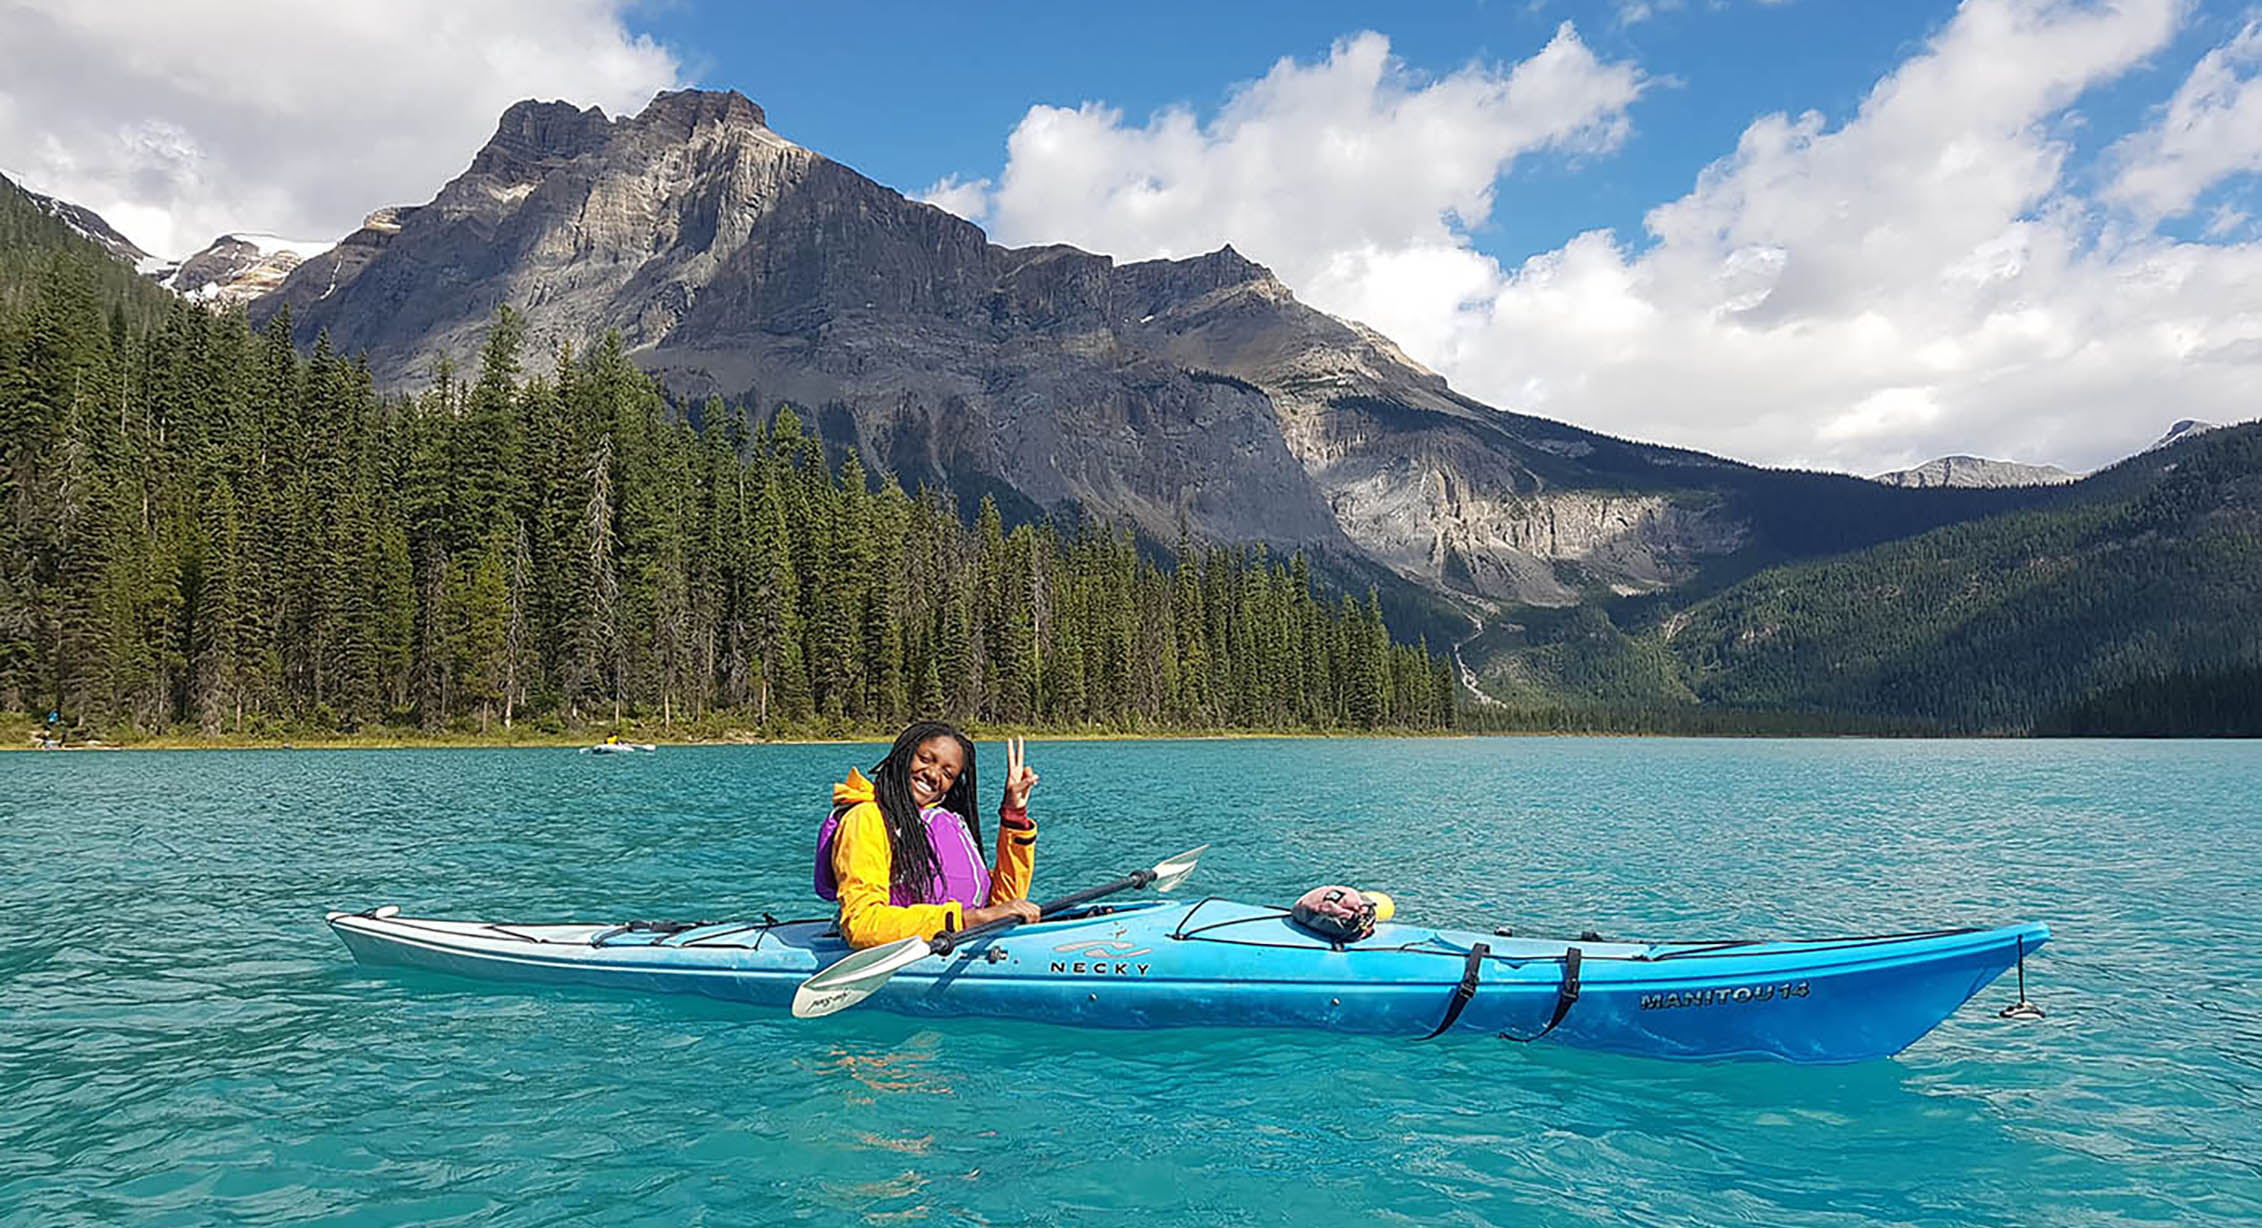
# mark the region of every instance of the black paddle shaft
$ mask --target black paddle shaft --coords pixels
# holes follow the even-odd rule
[[[1041,920],[1082,904],[1129,889],[1145,886],[1157,877],[1155,869],[1140,869],[1118,880],[1069,894],[1046,902],[1039,906]],[[959,931],[940,934],[929,941],[930,953],[937,955],[947,955],[963,942],[1000,933],[1022,923],[1020,917],[1005,917]]]

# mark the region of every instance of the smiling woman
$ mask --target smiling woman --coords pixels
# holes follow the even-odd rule
[[[815,872],[817,894],[840,902],[840,930],[853,946],[866,947],[914,936],[927,937],[1007,917],[1036,921],[1036,907],[1026,899],[1033,873],[1035,827],[1027,812],[1027,800],[1039,777],[1026,765],[1024,741],[1008,740],[1009,777],[1000,809],[994,875],[980,855],[974,747],[962,732],[942,722],[916,722],[902,732],[869,781],[854,769],[834,790],[834,809],[819,835]]]

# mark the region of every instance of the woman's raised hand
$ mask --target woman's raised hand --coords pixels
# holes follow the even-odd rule
[[[1024,738],[1009,738],[1007,742],[1008,771],[1002,808],[1011,811],[1026,810],[1028,796],[1041,779],[1027,763]]]

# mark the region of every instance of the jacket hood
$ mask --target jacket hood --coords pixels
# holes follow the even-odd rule
[[[845,780],[833,786],[833,801],[835,805],[851,804],[874,801],[876,796],[875,787],[871,781],[864,777],[858,769],[851,767]]]

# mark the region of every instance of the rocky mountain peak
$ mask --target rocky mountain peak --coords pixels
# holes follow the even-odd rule
[[[602,146],[613,124],[599,107],[581,109],[562,101],[523,100],[506,109],[492,138],[474,157],[469,173],[493,175],[507,179],[530,181],[539,178],[542,171]]]
[[[2166,446],[2189,436],[2217,429],[2219,424],[2200,420],[2184,419],[2174,422],[2163,436],[2147,447],[2147,451]]]
[[[1172,289],[1185,294],[1196,296],[1248,284],[1278,284],[1270,270],[1240,254],[1235,248],[1228,244],[1208,253],[1185,259],[1168,259],[1140,262],[1126,268],[1147,270],[1153,275],[1167,276]]]
[[[160,284],[199,302],[247,303],[277,289],[301,263],[329,251],[336,245],[328,240],[291,239],[267,233],[246,231],[223,234],[159,279]]]
[[[704,125],[717,124],[729,126],[767,128],[766,115],[761,107],[736,90],[686,90],[660,92],[631,122],[644,127],[666,131],[682,140]]]

